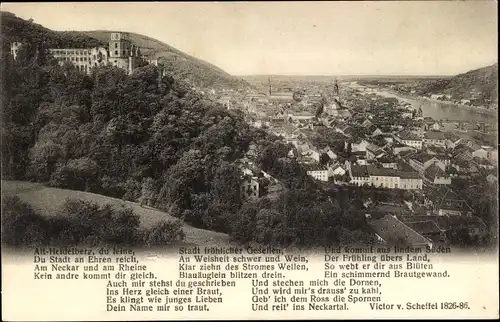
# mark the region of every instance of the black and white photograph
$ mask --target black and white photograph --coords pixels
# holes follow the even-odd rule
[[[153,258],[157,249],[275,249],[301,252],[343,249],[360,255],[381,248],[411,252],[423,248],[429,253],[493,253],[498,251],[498,77],[497,1],[345,1],[265,2],[1,3],[1,240],[3,248],[20,253],[37,249],[109,248],[119,255],[131,247]],[[252,310],[265,310],[257,305]]]

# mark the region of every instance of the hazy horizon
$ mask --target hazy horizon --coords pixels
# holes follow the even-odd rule
[[[1,8],[24,19],[33,19],[35,23],[56,31],[67,31],[116,30],[141,34],[165,43],[185,53],[208,62],[235,76],[392,76],[452,76],[497,63],[497,12],[496,1],[476,1],[342,2],[249,2],[108,3],[2,3]]]

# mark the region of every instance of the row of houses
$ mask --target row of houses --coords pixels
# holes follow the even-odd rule
[[[349,167],[348,172],[349,170],[350,183],[354,185],[361,186],[365,185],[382,188],[412,190],[417,190],[422,189],[423,181],[417,172],[409,171],[403,171],[395,169],[380,167],[373,165],[355,165]]]

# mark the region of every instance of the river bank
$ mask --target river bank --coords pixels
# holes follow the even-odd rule
[[[497,111],[482,109],[464,105],[456,104],[452,102],[448,103],[442,101],[404,95],[397,92],[370,86],[361,85],[357,83],[351,84],[348,86],[354,89],[360,89],[365,88],[370,89],[370,92],[384,97],[397,99],[411,104],[413,108],[422,110],[425,117],[431,117],[437,120],[451,120],[459,122],[467,122],[478,123],[482,122],[492,124],[497,124]]]
[[[410,99],[415,100],[423,100],[431,103],[444,104],[455,107],[463,109],[467,109],[478,113],[492,115],[496,115],[498,112],[498,110],[494,110],[488,109],[482,107],[478,107],[474,106],[458,104],[454,102],[434,99],[429,98],[425,97],[412,96],[394,91],[389,91],[389,92],[402,98]]]

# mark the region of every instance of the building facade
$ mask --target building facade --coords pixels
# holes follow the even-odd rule
[[[417,190],[422,189],[423,181],[417,172],[403,172],[398,170],[386,168],[377,168],[373,166],[357,166],[355,167],[351,167],[349,172],[350,176],[350,183],[358,186],[367,185],[380,188],[412,190]]]
[[[11,55],[13,56],[14,60],[16,60],[18,55],[19,50],[22,45],[22,43],[20,42],[12,42],[11,45]]]
[[[110,36],[108,48],[103,47],[85,48],[50,48],[49,51],[54,58],[62,65],[68,62],[74,65],[79,71],[90,74],[92,69],[100,66],[111,65],[123,69],[129,76],[143,62],[149,63],[158,66],[158,60],[146,57],[141,55],[140,48],[132,44],[128,33],[114,32]],[[19,50],[23,43],[14,41],[11,45],[11,53],[14,59],[17,59]]]

